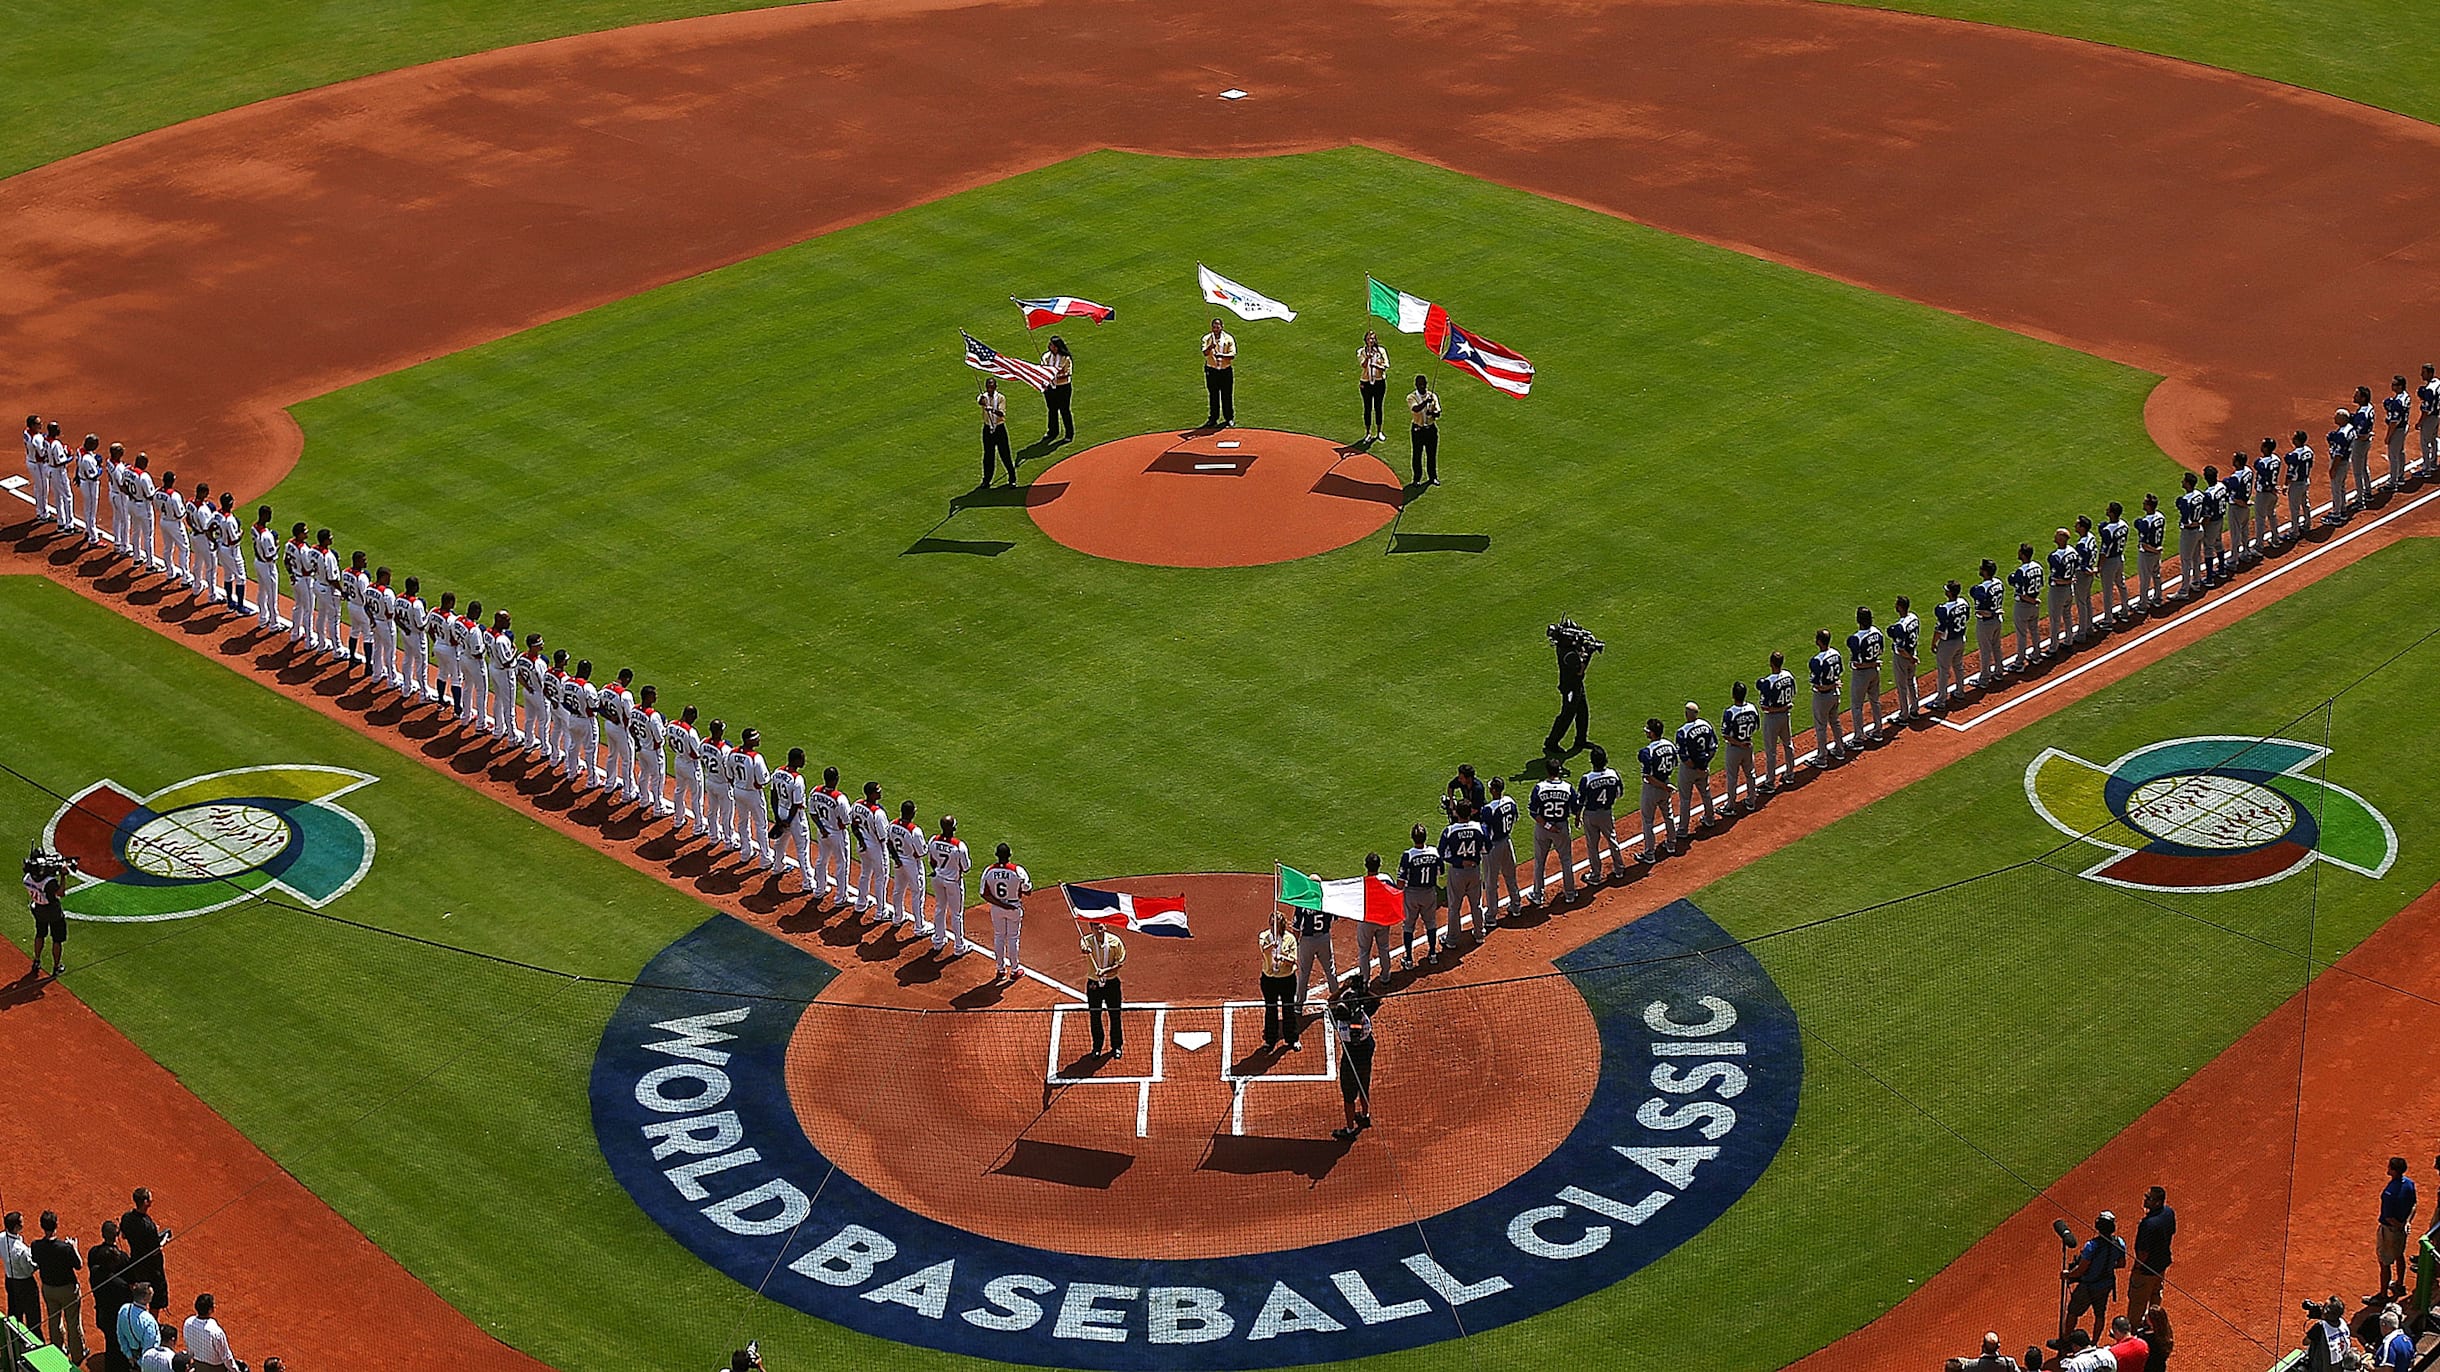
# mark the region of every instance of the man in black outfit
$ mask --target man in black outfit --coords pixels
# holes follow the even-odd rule
[[[101,1334],[107,1372],[128,1372],[129,1364],[117,1346],[115,1328],[117,1311],[127,1300],[128,1284],[122,1275],[130,1260],[118,1243],[119,1229],[115,1221],[104,1220],[101,1226],[101,1242],[85,1256],[94,1320]]]
[[[1601,649],[1600,641],[1570,621],[1564,619],[1549,631],[1557,655],[1558,687],[1561,698],[1561,708],[1546,739],[1545,752],[1558,752],[1562,736],[1572,722],[1575,734],[1573,749],[1582,750],[1588,746],[1589,708],[1585,692],[1584,677],[1591,655]]]
[[[79,1301],[79,1276],[84,1266],[74,1240],[58,1236],[59,1219],[55,1211],[45,1210],[40,1216],[42,1236],[30,1245],[46,1314],[42,1331],[46,1340],[68,1352],[72,1362],[81,1367],[85,1358],[81,1313],[77,1308]]]
[[[149,1283],[152,1289],[149,1310],[157,1316],[169,1305],[169,1298],[162,1249],[171,1236],[171,1231],[160,1226],[148,1213],[153,1198],[148,1188],[139,1187],[132,1194],[133,1207],[120,1217],[119,1228],[129,1254],[129,1262],[124,1274],[127,1284]]]
[[[34,918],[35,932],[27,977],[38,977],[43,946],[47,938],[52,944],[52,974],[55,978],[61,974],[67,928],[64,912],[64,864],[37,845],[24,866],[24,882]]]
[[[2127,1288],[2129,1315],[2138,1320],[2158,1300],[2172,1256],[2172,1248],[2176,1227],[2176,1212],[2167,1205],[2165,1188],[2156,1185],[2148,1189],[2144,1198],[2145,1213],[2137,1224]]]

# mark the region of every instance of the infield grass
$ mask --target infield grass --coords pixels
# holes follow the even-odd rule
[[[1642,719],[1693,697],[1713,709],[1778,646],[1802,662],[1817,624],[1847,633],[1857,604],[1917,596],[2116,494],[2131,506],[2177,473],[2141,429],[2147,375],[1928,309],[1387,155],[1355,149],[1287,158],[1196,162],[1101,153],[819,239],[300,405],[306,453],[271,501],[438,590],[476,596],[608,672],[631,664],[674,705],[760,727],[773,756],[793,745],[936,816],[952,809],[970,840],[1011,839],[1038,876],[1300,867],[1349,873],[1367,848],[1395,848],[1458,760],[1510,774],[1536,759],[1556,703],[1545,625],[1569,611],[1612,644],[1591,674],[1596,738],[1631,753]],[[1238,323],[1240,421],[1351,438],[1366,272],[1444,303],[1460,322],[1527,353],[1542,370],[1529,399],[1502,397],[1390,333],[1394,377],[1426,370],[1446,403],[1440,486],[1404,510],[1403,533],[1474,535],[1486,551],[1388,554],[1388,534],[1304,561],[1248,569],[1180,570],[1099,561],[1054,545],[1006,503],[950,511],[976,482],[975,373],[961,365],[957,329],[1032,354],[1008,296],[1072,292],[1116,306],[1116,323],[1072,328],[1082,443],[1201,422],[1199,259],[1305,311],[1297,322]],[[1017,443],[1040,434],[1038,401],[1012,406]],[[925,552],[946,539],[998,555]]]

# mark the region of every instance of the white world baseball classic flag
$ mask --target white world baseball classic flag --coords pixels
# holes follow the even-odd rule
[[[1296,311],[1277,301],[1252,290],[1214,272],[1199,262],[1196,271],[1205,302],[1224,306],[1246,321],[1275,318],[1293,321],[1298,316]]]

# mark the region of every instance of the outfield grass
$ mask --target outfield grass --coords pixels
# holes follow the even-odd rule
[[[2430,122],[2440,122],[2440,65],[2431,60],[2440,49],[2440,7],[2387,0],[2314,0],[2306,5],[2274,0],[1860,0],[1869,5],[2070,36],[2203,63],[2345,97]]]
[[[1936,594],[1940,581],[2115,496],[2172,488],[2174,469],[2141,430],[2148,375],[1872,293],[1367,150],[1200,163],[1102,153],[823,238],[303,404],[304,459],[270,499],[424,581],[515,610],[518,624],[727,720],[919,801],[925,818],[953,808],[970,838],[1012,838],[1039,875],[1266,868],[1275,858],[1335,872],[1400,839],[1458,760],[1513,773],[1537,756],[1555,704],[1545,624],[1570,611],[1612,644],[1591,676],[1597,736],[1632,750],[1641,720],[1692,696],[1713,707],[1776,646],[1803,660],[1816,624],[1847,632],[1857,603]],[[975,483],[974,373],[960,365],[957,328],[1030,349],[1007,295],[1076,292],[1117,306],[1115,324],[1074,327],[1082,442],[1201,422],[1199,257],[1307,311],[1296,323],[1240,323],[1240,421],[1341,436],[1358,429],[1352,372],[1367,269],[1533,357],[1542,374],[1530,399],[1500,397],[1392,333],[1393,374],[1429,369],[1445,400],[1443,485],[1404,512],[1403,530],[1486,536],[1487,552],[1385,555],[1387,536],[1299,562],[1252,569],[1176,570],[1097,561],[1048,542],[1019,508],[946,509]],[[1014,545],[999,557],[912,553],[931,533]],[[1041,415],[1023,395],[1011,425],[1024,442]]]
[[[1467,1352],[1481,1366],[1547,1367],[1651,1346],[1695,1290],[1770,1289],[1774,1314],[1706,1340],[1708,1367],[1769,1369],[1872,1318],[2198,1067],[2300,984],[2305,931],[2333,958],[2440,875],[2440,802],[2419,775],[2440,728],[2420,706],[2431,647],[2356,685],[2331,712],[2312,706],[2405,646],[2393,622],[2359,607],[2419,602],[2440,589],[2440,546],[2418,541],[2389,550],[1696,895],[1732,931],[1751,938],[2043,854],[2058,841],[2023,798],[2023,767],[2048,745],[2098,761],[2167,736],[2258,731],[2331,742],[2330,776],[2384,810],[2403,839],[2398,865],[2379,883],[2332,869],[2247,892],[2158,900],[2075,880],[2084,853],[1757,944],[1809,1033],[1805,1103],[1786,1149],[1751,1195],[1692,1243],[1600,1297],[1485,1336]],[[587,1124],[585,1071],[618,987],[575,985],[257,905],[168,926],[79,926],[71,985],[315,1191],[488,1329],[559,1366],[680,1365],[748,1328],[803,1364],[946,1369],[963,1360],[851,1336],[752,1299],[655,1232],[605,1174]],[[55,646],[57,656],[0,658],[0,694],[22,718],[64,718],[94,698],[179,700],[174,727],[32,734],[17,763],[60,792],[107,775],[140,791],[217,768],[293,760],[353,767],[383,778],[348,800],[379,836],[373,871],[333,914],[591,975],[623,976],[701,916],[700,906],[48,583],[0,579],[0,634]],[[0,794],[0,823],[23,834],[50,813],[51,798],[15,785]],[[2151,992],[2141,1032],[2129,1032],[2127,999],[2138,977]],[[1447,1365],[1445,1346],[1382,1361],[1403,1369]],[[78,661],[72,680],[43,664]]]

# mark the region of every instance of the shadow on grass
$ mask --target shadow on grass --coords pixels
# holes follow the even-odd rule
[[[1398,532],[1394,534],[1388,552],[1392,554],[1450,552],[1473,554],[1486,553],[1491,543],[1491,536],[1479,534],[1439,534]]]

